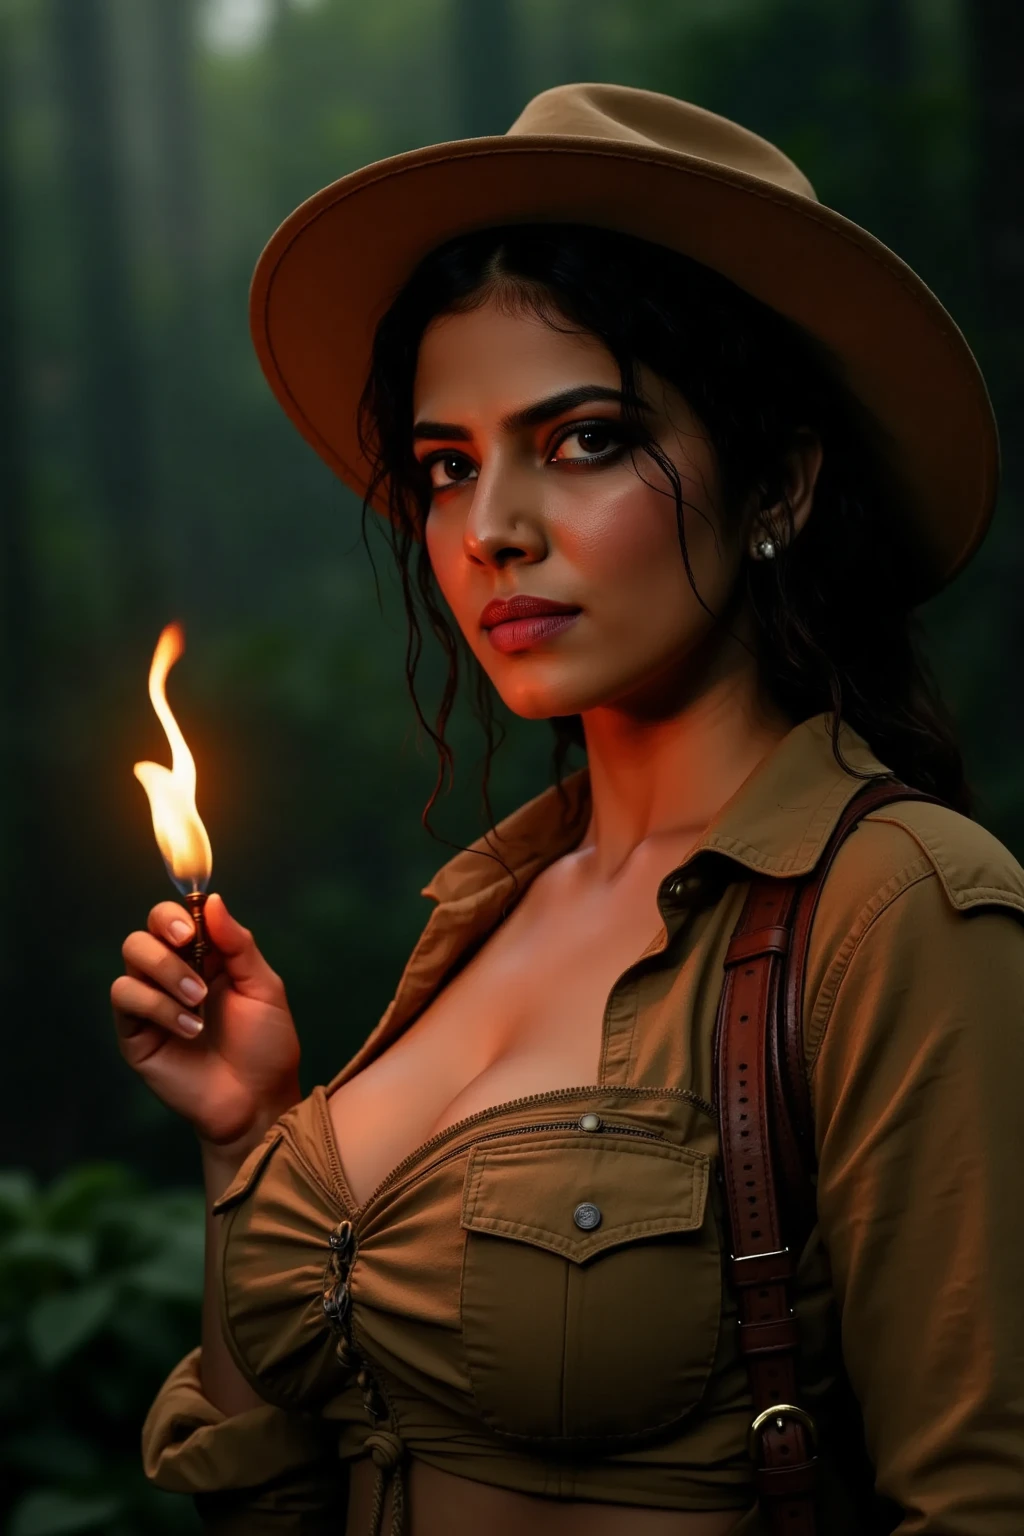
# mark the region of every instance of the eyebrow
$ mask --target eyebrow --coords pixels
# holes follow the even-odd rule
[[[600,401],[608,401],[623,404],[630,403],[639,411],[650,412],[651,406],[639,396],[627,395],[621,391],[598,385],[580,385],[543,399],[503,417],[499,424],[502,431],[510,433],[538,426],[565,412],[583,404]],[[442,439],[469,441],[472,435],[466,428],[458,424],[429,421],[419,421],[413,427],[413,440]]]

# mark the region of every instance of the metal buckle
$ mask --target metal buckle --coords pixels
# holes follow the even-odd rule
[[[810,1439],[812,1455],[817,1453],[818,1439],[817,1430],[814,1420],[808,1412],[796,1405],[782,1403],[773,1405],[759,1413],[752,1422],[748,1431],[747,1442],[748,1453],[751,1460],[757,1462],[760,1448],[760,1437],[771,1420],[777,1420],[777,1427],[780,1431],[784,1426],[783,1421],[786,1417],[796,1420],[804,1426]]]

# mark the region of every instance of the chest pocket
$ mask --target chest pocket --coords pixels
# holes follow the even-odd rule
[[[464,1186],[462,1225],[466,1231],[460,1304],[464,1351],[477,1407],[492,1431],[515,1439],[605,1444],[650,1435],[682,1418],[697,1405],[705,1389],[716,1351],[721,1310],[721,1265],[716,1224],[710,1211],[705,1221],[710,1161],[705,1153],[611,1130],[599,1134],[522,1137],[478,1147],[470,1155]]]

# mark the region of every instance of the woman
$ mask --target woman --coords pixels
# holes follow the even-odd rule
[[[128,941],[112,1000],[124,1057],[200,1134],[210,1207],[203,1340],[164,1384],[143,1431],[146,1472],[162,1487],[192,1492],[210,1532],[463,1531],[686,1536],[777,1530],[986,1536],[1018,1530],[1024,1513],[1024,1246],[1015,1176],[1024,1145],[1014,1086],[1024,1073],[1024,871],[969,816],[960,755],[911,637],[911,607],[960,569],[983,535],[994,497],[996,438],[984,387],[963,339],[921,282],[869,236],[817,204],[802,174],[772,146],[697,107],[626,87],[585,85],[544,92],[503,138],[431,147],[348,176],[293,214],[262,256],[252,293],[256,348],[277,396],[311,444],[386,519],[410,609],[410,680],[414,685],[422,613],[446,646],[452,671],[434,736],[440,761],[462,639],[475,665],[485,723],[493,690],[520,716],[554,721],[558,742],[585,741],[588,768],[547,791],[446,865],[424,892],[438,903],[379,1028],[330,1084],[300,1098],[297,1041],[281,983],[216,895],[206,911],[219,958],[199,1036],[189,1012],[205,986],[175,953],[191,933],[187,912],[164,902]],[[800,1391],[820,1441],[816,1527],[778,1498],[758,1508],[747,1441],[754,1401],[738,1345],[712,1058],[724,958],[752,877],[808,875],[863,780],[889,773],[946,803],[903,800],[868,816],[835,856],[813,925],[802,1012],[817,1154],[816,1218],[796,1274]]]

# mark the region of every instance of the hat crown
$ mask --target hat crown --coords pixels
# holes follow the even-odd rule
[[[648,90],[608,83],[573,83],[554,87],[534,96],[508,130],[506,135],[575,136],[647,147],[669,153],[682,154],[758,178],[797,195],[817,201],[813,186],[799,168],[778,148],[751,131],[694,104]]]
[[[282,407],[318,453],[360,497],[366,494],[375,472],[359,423],[377,325],[425,256],[460,234],[516,223],[568,223],[613,230],[662,247],[713,270],[815,340],[855,404],[895,515],[905,518],[915,555],[913,600],[931,595],[965,564],[989,526],[998,478],[998,441],[992,409],[977,363],[951,318],[920,278],[869,233],[818,201],[809,182],[786,155],[756,134],[701,107],[652,91],[608,83],[571,83],[536,94],[504,135],[479,136],[410,150],[348,173],[294,209],[269,242],[254,273],[250,302],[252,332],[262,367]],[[386,478],[378,478],[371,505],[388,514]]]

